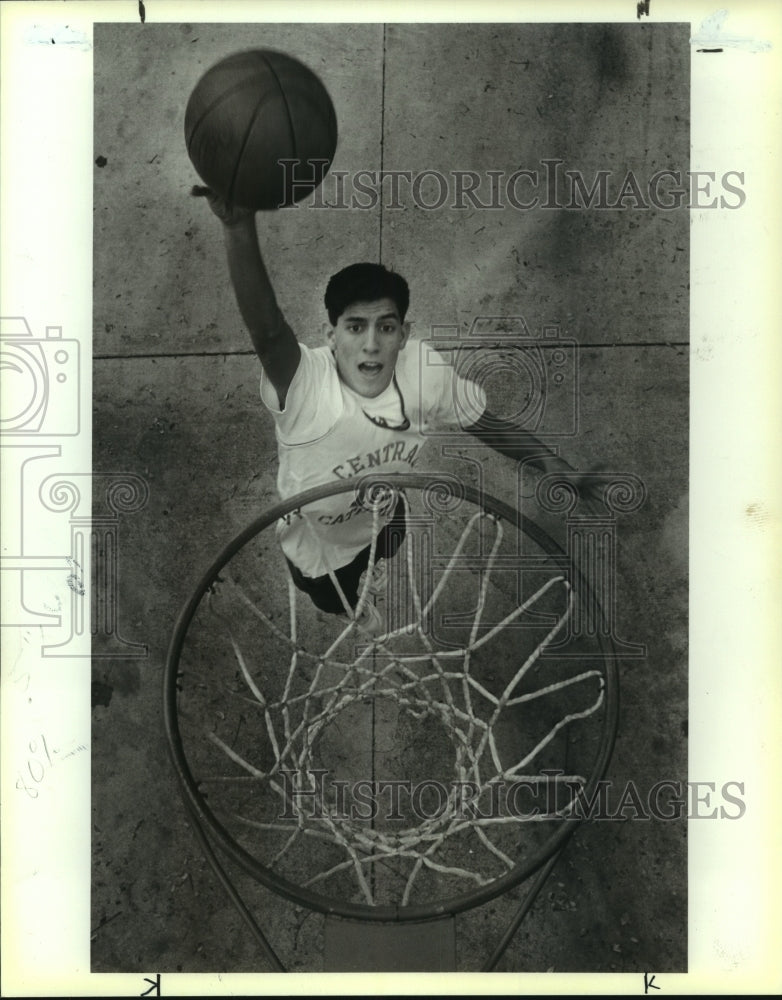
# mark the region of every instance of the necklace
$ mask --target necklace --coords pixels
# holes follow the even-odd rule
[[[374,416],[361,409],[367,419],[374,424],[384,429],[398,431],[405,431],[409,429],[411,425],[409,419],[406,414],[404,400],[396,378],[395,372],[392,377],[393,384],[398,394],[402,417],[402,421],[397,425],[391,423],[382,416]]]

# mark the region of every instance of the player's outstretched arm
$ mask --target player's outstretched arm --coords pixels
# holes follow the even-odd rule
[[[230,205],[207,188],[194,187],[192,194],[206,197],[212,210],[222,223],[230,276],[239,308],[252,340],[256,352],[270,381],[276,390],[281,407],[284,407],[288,389],[299,364],[300,350],[297,340],[279,308],[259,247],[253,211]]]
[[[463,429],[497,452],[518,461],[527,459],[529,464],[545,473],[569,469],[569,466],[556,456],[553,452],[531,433],[512,422],[485,410],[478,420]]]
[[[574,473],[575,471],[566,461],[555,454],[534,435],[513,422],[497,416],[487,409],[476,422],[463,428],[468,432],[499,453],[517,461],[528,460],[528,463],[545,474],[552,473]],[[587,501],[594,501],[597,497],[587,474],[576,474],[575,481]]]

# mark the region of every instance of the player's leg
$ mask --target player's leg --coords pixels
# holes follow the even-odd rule
[[[378,533],[375,552],[375,562],[384,559],[390,559],[396,554],[406,534],[406,516],[404,500],[399,496],[392,518]]]
[[[298,567],[286,558],[292,580],[296,587],[310,597],[313,603],[318,609],[330,614],[342,615],[347,614],[341,598],[328,574],[313,578],[305,576]],[[346,567],[334,571],[351,608],[357,601],[357,596],[351,601],[351,596],[346,590],[340,577]]]
[[[313,603],[319,610],[335,616],[343,616],[347,614],[342,597],[328,574],[315,578],[305,577],[298,568],[288,560],[291,577],[297,588],[308,594]],[[365,571],[369,561],[370,547],[365,547],[351,563],[334,571],[336,577],[345,599],[351,608],[355,609],[359,600],[359,589],[363,582],[362,575]],[[366,601],[356,621],[363,631],[376,635],[384,630],[382,616],[373,603]]]
[[[329,575],[325,574],[314,578],[305,576],[298,567],[286,558],[292,579],[297,588],[309,595],[316,607],[327,613],[342,615],[346,614],[344,604]],[[375,545],[375,563],[394,557],[406,535],[406,522],[404,501],[399,497],[392,518],[378,533]],[[358,553],[351,562],[333,571],[349,606],[354,609],[358,602],[363,575],[369,564],[371,546],[367,546]],[[371,590],[376,593],[385,586],[384,563],[379,573],[375,570],[376,579]]]

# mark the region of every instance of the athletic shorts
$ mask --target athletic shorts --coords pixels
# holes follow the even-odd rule
[[[333,614],[347,614],[341,598],[328,574],[315,578],[307,577],[286,557],[292,579],[297,588],[309,595],[316,607],[325,612]],[[406,531],[405,508],[402,498],[400,497],[390,521],[378,532],[375,550],[375,563],[380,559],[393,557],[404,539]],[[368,566],[371,546],[367,546],[359,552],[350,563],[335,570],[334,573],[351,608],[355,608],[359,598],[358,590],[360,578]]]

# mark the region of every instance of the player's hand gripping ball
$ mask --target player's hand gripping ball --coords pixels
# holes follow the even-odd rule
[[[253,50],[233,54],[211,67],[196,85],[188,101],[185,117],[185,136],[189,157],[203,182],[228,203],[252,210],[267,210],[291,205],[312,193],[322,181],[333,159],[337,141],[337,122],[332,102],[320,79],[298,60],[282,53],[269,50]]]
[[[195,185],[191,190],[191,195],[206,198],[210,208],[214,214],[225,226],[232,227],[242,224],[245,219],[253,217],[256,211],[252,209],[248,209],[229,203],[222,197],[207,187]]]

